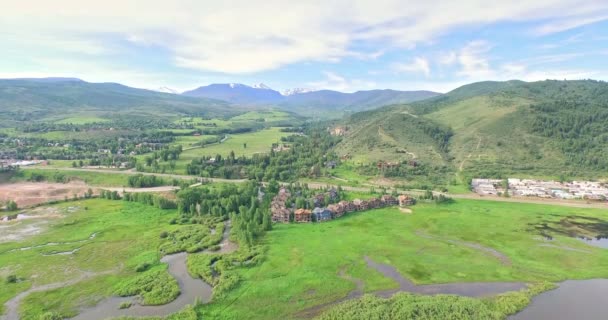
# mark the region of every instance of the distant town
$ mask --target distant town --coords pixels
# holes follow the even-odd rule
[[[562,182],[556,181],[549,181],[526,179],[509,178],[507,179],[473,179],[471,185],[474,192],[480,195],[496,195],[501,196],[505,195],[518,196],[547,198],[568,199],[581,199],[601,201],[606,201],[608,198],[608,183],[603,182],[581,181]]]

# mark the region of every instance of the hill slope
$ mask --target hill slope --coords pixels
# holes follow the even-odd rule
[[[379,90],[359,91],[352,93],[345,93],[328,90],[322,90],[290,95],[285,100],[278,105],[281,107],[296,112],[310,112],[312,107],[312,112],[325,111],[361,111],[368,110],[382,106],[400,103],[407,103],[422,100],[440,95],[439,93],[428,91],[408,91],[386,90]]]
[[[608,169],[608,113],[608,83],[588,80],[584,81],[546,81],[527,83],[519,81],[475,83],[462,87],[442,96],[407,105],[392,106],[351,116],[342,124],[349,129],[344,140],[337,148],[338,154],[350,154],[356,162],[386,161],[405,160],[415,158],[426,163],[449,165],[456,171],[462,171],[471,175],[498,176],[504,174],[561,175],[572,176],[602,171]]]
[[[67,114],[85,114],[107,116],[113,114],[144,114],[154,116],[160,116],[186,114],[208,115],[210,116],[231,114],[229,104],[222,101],[190,97],[133,88],[113,83],[89,83],[81,80],[68,78],[53,78],[49,79],[28,79],[0,80],[0,109],[4,112],[0,114],[0,120],[35,120],[65,116]]]

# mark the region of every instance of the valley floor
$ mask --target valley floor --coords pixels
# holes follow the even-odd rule
[[[589,246],[577,239],[555,234],[552,241],[546,240],[536,228],[544,223],[551,223],[572,217],[602,218],[606,211],[589,209],[568,209],[555,206],[513,203],[507,207],[502,203],[488,201],[458,200],[452,205],[418,204],[410,215],[393,208],[381,209],[357,213],[327,223],[299,225],[278,225],[267,237],[265,243],[268,247],[267,258],[262,265],[241,271],[244,282],[223,301],[217,301],[200,309],[210,318],[243,319],[298,318],[316,306],[328,306],[347,297],[355,290],[368,293],[399,288],[400,284],[370,265],[370,261],[389,266],[417,285],[451,283],[486,282],[513,282],[536,283],[544,281],[556,282],[567,279],[597,278],[608,277],[608,250]]]
[[[481,196],[469,191],[467,187],[461,186],[457,193],[451,193],[433,192],[436,194],[443,194],[456,199],[486,200],[491,201],[523,203],[546,204],[561,206],[581,208],[593,208],[604,209],[608,208],[608,203],[604,202],[560,199],[546,199],[534,197],[503,197],[488,195]],[[35,171],[42,170],[49,171],[70,172],[84,175],[83,180],[89,174],[104,174],[103,181],[107,181],[107,183],[100,183],[105,189],[120,188],[124,189],[126,181],[125,176],[140,174],[160,177],[169,179],[188,180],[197,180],[201,177],[187,175],[151,173],[111,169],[73,168],[43,167],[38,167],[26,169]],[[365,186],[353,186],[346,183],[339,183],[341,180],[311,180],[307,179],[301,182],[307,183],[312,188],[321,188],[329,186],[339,187],[340,185],[344,190],[356,192],[369,192],[371,188],[385,188],[390,192],[395,184],[394,180],[383,184],[366,183]],[[231,179],[209,178],[204,179],[210,182],[229,183],[242,183],[248,181],[244,179],[235,180]],[[417,195],[424,193],[420,190],[397,191]],[[99,186],[99,183],[94,185]]]
[[[606,233],[605,210],[526,203],[516,203],[517,199],[501,198],[509,203],[458,198],[451,204],[420,203],[408,211],[388,208],[352,213],[330,222],[309,224],[278,224],[262,238],[263,258],[261,262],[233,270],[240,280],[237,286],[208,303],[195,308],[201,319],[271,319],[310,318],[330,309],[339,302],[360,297],[365,292],[387,297],[398,291],[425,293],[456,293],[474,297],[459,302],[470,304],[480,300],[498,320],[515,311],[496,307],[501,298],[484,297],[533,285],[533,290],[518,292],[519,305],[522,309],[530,297],[549,287],[543,283],[574,279],[608,278],[608,250],[590,245],[576,237],[594,237]],[[152,267],[142,275],[155,274],[163,288],[150,298],[165,303],[173,298],[163,294],[171,292],[173,278],[167,273],[167,265],[160,263],[159,248],[163,240],[158,236],[164,231],[178,230],[181,226],[169,224],[176,215],[175,210],[161,210],[136,203],[96,199],[63,203],[38,209],[54,211],[42,224],[35,219],[0,225],[1,230],[35,227],[36,232],[23,234],[18,241],[5,239],[0,244],[0,277],[18,276],[17,283],[0,282],[0,305],[30,288],[43,288],[48,284],[66,282],[62,288],[50,287],[25,296],[17,310],[24,319],[36,319],[49,310],[71,316],[113,294],[118,287],[134,285],[143,278],[133,270],[145,262]],[[430,298],[426,303],[444,303],[442,298]],[[210,232],[210,237],[220,236],[201,225],[201,231]]]

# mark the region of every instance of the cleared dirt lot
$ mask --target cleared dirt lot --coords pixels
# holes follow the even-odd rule
[[[27,182],[23,182],[7,184],[0,184],[0,201],[5,202],[9,200],[13,200],[17,203],[19,208],[23,208],[30,207],[56,200],[63,200],[66,198],[71,199],[76,194],[81,199],[90,187],[94,195],[98,195],[101,190],[117,191],[120,195],[124,192],[148,192],[165,194],[169,199],[175,199],[174,190],[179,190],[179,187],[170,186],[166,186],[147,188],[133,188],[105,187],[103,188],[90,186],[80,181],[74,181],[67,183]]]
[[[19,182],[21,183],[0,184],[0,201],[5,202],[9,200],[15,201],[20,208],[33,206],[55,200],[64,200],[65,197],[72,198],[75,194],[81,197],[87,192],[89,186],[82,182],[72,182],[64,184],[60,183],[49,183]],[[98,188],[91,188],[97,194]]]

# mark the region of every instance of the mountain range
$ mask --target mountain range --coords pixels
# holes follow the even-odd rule
[[[353,112],[372,109],[378,107],[391,104],[406,103],[426,99],[440,95],[440,93],[429,91],[413,91],[379,90],[359,91],[352,93],[346,93],[329,90],[319,90],[315,91],[303,88],[288,90],[283,93],[272,89],[263,84],[249,86],[242,84],[230,83],[226,84],[212,84],[181,93],[184,96],[201,97],[221,100],[236,104],[255,106],[276,106],[282,109],[306,115],[331,112],[335,113],[347,111]]]
[[[198,98],[134,88],[115,83],[91,83],[73,78],[44,78],[42,79],[20,79],[0,80],[0,120],[27,121],[51,118],[58,115],[72,114],[84,114],[123,115],[130,114],[159,116],[166,115],[192,114],[210,116],[223,116],[235,113],[237,108],[224,101],[202,98]]]
[[[349,157],[356,163],[414,160],[449,170],[473,172],[476,177],[505,175],[507,168],[513,173],[533,172],[540,175],[562,172],[567,176],[574,176],[582,170],[586,173],[608,170],[608,83],[594,80],[525,82],[516,80],[501,82],[488,81],[469,84],[442,95],[426,91],[375,90],[344,93],[329,90],[295,93],[284,95],[263,85],[249,86],[238,84],[214,84],[181,94],[166,93],[129,87],[115,83],[91,83],[72,78],[0,80],[0,126],[14,127],[29,121],[53,121],[66,116],[141,116],[164,119],[188,115],[225,118],[253,109],[279,108],[322,120],[352,111],[336,122],[345,134],[335,150],[339,155]]]
[[[23,78],[21,79],[0,79],[0,106],[3,111],[0,118],[38,120],[50,117],[57,113],[84,110],[89,113],[134,113],[155,115],[164,114],[192,114],[208,116],[221,116],[233,113],[238,110],[256,108],[276,108],[306,116],[337,117],[347,112],[354,112],[368,110],[390,104],[407,103],[436,96],[440,93],[425,91],[374,90],[345,93],[328,90],[313,91],[305,88],[298,88],[281,93],[261,83],[251,86],[234,83],[209,85],[181,93],[168,87],[161,87],[154,90],[137,89],[116,83],[91,83],[75,78]]]

